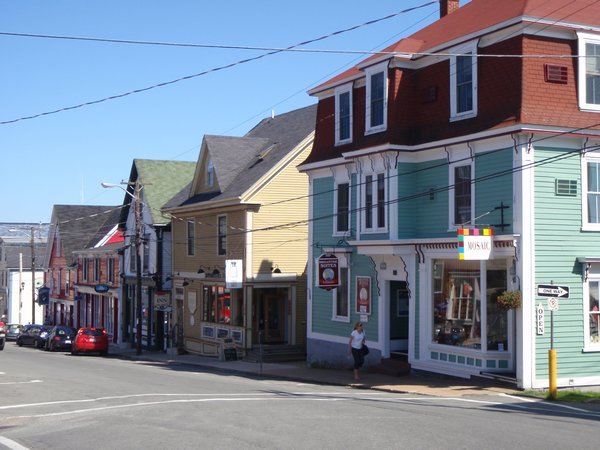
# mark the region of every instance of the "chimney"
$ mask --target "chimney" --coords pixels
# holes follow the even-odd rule
[[[460,5],[459,4],[459,0],[439,0],[440,6],[440,18],[441,18],[458,10]]]

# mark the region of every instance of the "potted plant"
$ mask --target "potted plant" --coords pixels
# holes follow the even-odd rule
[[[521,304],[521,291],[505,291],[498,296],[496,301],[497,305],[500,310],[507,311],[512,309],[516,309],[520,308]]]

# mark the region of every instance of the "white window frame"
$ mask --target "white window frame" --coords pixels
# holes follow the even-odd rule
[[[578,55],[580,55],[578,59],[578,97],[580,109],[591,111],[600,111],[600,104],[588,103],[587,100],[587,84],[586,79],[587,69],[586,44],[591,44],[600,46],[600,35],[596,34],[578,32]]]
[[[335,145],[341,145],[351,143],[353,134],[352,132],[353,126],[353,105],[352,84],[341,86],[335,89]],[[345,139],[340,138],[341,128],[341,96],[348,93],[349,109],[349,118],[348,116],[349,124],[349,136]]]
[[[195,243],[196,237],[195,222],[192,218],[186,221],[186,252],[187,256],[195,256]]]
[[[214,165],[211,159],[208,159],[207,163],[206,176],[206,183],[207,187],[213,187],[214,185]]]
[[[589,318],[590,308],[589,302],[590,282],[600,283],[600,265],[596,264],[591,264],[588,273],[588,279],[583,284],[583,308],[584,321],[583,319],[584,327],[584,346],[583,351],[588,352],[600,352],[600,342],[590,342],[590,322]]]
[[[360,207],[361,215],[361,233],[384,233],[388,231],[389,221],[389,213],[388,202],[389,196],[388,177],[386,171],[377,171],[379,172],[364,173],[361,178],[361,203]],[[384,197],[383,204],[384,212],[384,219],[385,223],[383,227],[378,227],[378,185],[379,175],[383,175]],[[367,177],[372,177],[370,183],[371,181],[373,199],[371,207],[372,221],[371,227],[367,228],[366,216],[367,212],[366,204],[367,198]]]
[[[450,121],[455,121],[470,118],[477,116],[477,103],[478,79],[477,74],[478,70],[477,45],[476,41],[463,46],[456,48],[451,51],[454,55],[450,57]],[[471,53],[472,57],[472,109],[460,112],[458,111],[457,66],[457,58],[467,55]]]
[[[333,197],[334,209],[334,221],[333,236],[346,236],[351,227],[351,216],[350,212],[351,204],[351,185],[349,179],[348,181],[335,182],[334,199]],[[348,185],[348,194],[347,217],[347,223],[348,225],[346,230],[338,230],[339,206],[339,185]]]
[[[463,226],[469,225],[474,226],[475,210],[475,184],[473,183],[475,171],[474,162],[466,163],[463,161],[449,164],[449,231],[455,230]],[[455,216],[455,169],[463,166],[470,166],[471,186],[471,213],[470,211],[471,219],[469,223],[457,223],[457,220]]]
[[[342,269],[346,274],[346,286],[335,287],[332,291],[332,321],[336,321],[340,322],[349,323],[350,321],[351,310],[350,287],[350,269],[347,263],[342,263],[342,259],[340,257],[339,262],[339,276],[341,281],[341,277]],[[347,298],[347,310],[345,315],[340,313],[337,308],[337,302],[338,294],[344,287]],[[347,258],[343,258],[344,260]]]
[[[365,125],[365,135],[381,132],[387,129],[388,97],[388,70],[387,63],[382,63],[365,69],[366,79]],[[371,126],[371,85],[373,76],[380,74],[378,73],[383,73],[384,82],[383,85],[383,121],[381,125]]]
[[[217,218],[217,255],[222,256],[227,254],[227,215],[219,215]],[[221,220],[224,220],[224,231],[221,230]],[[221,246],[221,240],[223,240],[223,246]]]
[[[592,162],[600,165],[600,152],[590,152],[583,153],[581,160],[581,180],[582,202],[582,230],[587,231],[600,231],[600,221],[597,223],[589,223],[588,218],[588,163]]]

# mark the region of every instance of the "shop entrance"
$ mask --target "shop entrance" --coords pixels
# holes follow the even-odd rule
[[[253,303],[253,342],[259,343],[259,332],[262,336],[262,342],[269,344],[281,344],[286,342],[285,327],[286,308],[288,297],[288,290],[284,288],[267,288],[265,289],[254,289],[255,299]]]
[[[393,352],[408,352],[409,324],[409,295],[406,282],[402,281],[390,281],[390,299],[389,303],[390,307],[389,315],[390,325],[389,323],[390,333],[390,350]]]

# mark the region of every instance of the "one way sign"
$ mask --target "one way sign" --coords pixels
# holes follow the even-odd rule
[[[569,298],[569,286],[545,285],[537,285],[537,295],[544,297],[551,297],[562,298],[564,299]]]

